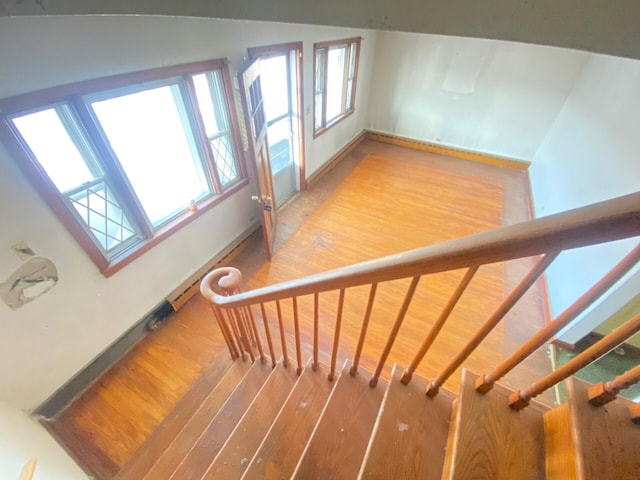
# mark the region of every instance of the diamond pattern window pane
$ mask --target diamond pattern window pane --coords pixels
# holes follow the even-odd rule
[[[238,177],[238,171],[231,144],[230,139],[228,134],[214,139],[210,142],[219,176],[222,186],[227,185]]]
[[[104,182],[100,182],[68,197],[72,205],[105,251],[109,252],[129,239],[137,235],[111,192]]]

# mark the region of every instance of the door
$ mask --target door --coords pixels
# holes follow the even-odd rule
[[[260,59],[260,76],[267,129],[267,138],[275,197],[275,204],[279,208],[298,191],[306,189],[303,127],[302,76],[302,42],[293,42],[289,43],[248,48],[250,59]]]
[[[265,117],[260,79],[259,61],[255,60],[238,75],[245,120],[245,124],[248,137],[249,154],[255,165],[256,169],[258,196],[253,197],[260,204],[261,220],[267,256],[271,260],[276,230],[276,213],[269,154],[267,140],[267,125]]]

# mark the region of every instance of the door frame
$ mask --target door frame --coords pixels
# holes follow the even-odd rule
[[[298,135],[297,135],[299,167],[299,187],[300,191],[307,189],[305,161],[304,99],[303,78],[303,42],[300,41],[248,48],[249,59],[253,60],[263,56],[277,54],[288,53],[293,50],[296,58],[295,68],[296,74],[296,86],[298,94],[296,99],[298,115]]]

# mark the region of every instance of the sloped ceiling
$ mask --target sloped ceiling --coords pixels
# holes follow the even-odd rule
[[[0,16],[119,14],[186,16],[275,21],[378,29],[497,39],[563,47],[640,59],[640,1],[633,0],[380,0],[104,0],[0,0]]]

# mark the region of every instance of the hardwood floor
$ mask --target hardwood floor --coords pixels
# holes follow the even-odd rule
[[[288,204],[279,214],[275,255],[267,264],[260,232],[251,237],[247,249],[231,263],[243,272],[245,289],[250,289],[523,221],[530,218],[527,172],[492,166],[365,140],[330,172]],[[98,464],[103,472],[117,472],[213,361],[221,365],[231,361],[207,304],[198,294],[156,331],[148,335],[95,384],[57,418],[51,427],[72,452],[80,453],[88,465]],[[432,379],[469,338],[479,324],[489,316],[533,264],[533,258],[485,266],[480,269],[416,373]],[[423,277],[382,375],[388,379],[393,362],[406,366],[461,278],[464,270]],[[537,283],[469,359],[465,366],[481,374],[489,370],[544,325],[541,289]],[[380,284],[361,361],[362,365],[373,370],[410,281],[404,280]],[[368,286],[347,290],[338,364],[354,353],[368,293]],[[551,369],[545,347],[510,374],[503,383],[513,388],[523,388]],[[321,360],[327,363],[335,320],[337,293],[321,294]],[[310,356],[312,335],[311,298],[303,297],[298,300],[302,334],[306,344],[303,362]],[[290,340],[293,326],[290,302],[283,303]],[[455,392],[459,389],[460,375],[458,370],[445,385]],[[275,305],[267,305],[272,332],[276,333]],[[275,351],[280,352],[279,341],[274,336]]]

